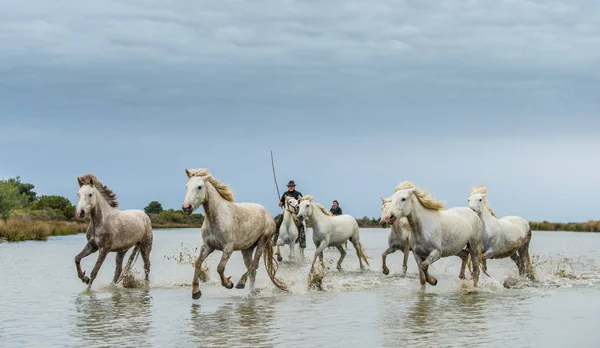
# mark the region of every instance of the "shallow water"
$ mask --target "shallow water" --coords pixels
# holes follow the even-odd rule
[[[85,244],[85,235],[55,237],[46,242],[0,243],[0,347],[34,346],[143,347],[251,346],[256,347],[293,346],[304,347],[340,347],[347,346],[386,347],[473,346],[490,347],[598,347],[600,302],[600,234],[580,233],[534,232],[530,249],[539,281],[533,284],[518,278],[516,267],[509,259],[488,261],[489,278],[482,274],[479,289],[474,290],[470,280],[458,281],[460,261],[457,257],[445,258],[433,264],[429,270],[438,278],[438,285],[421,293],[412,254],[406,279],[401,276],[402,253],[398,252],[387,257],[391,274],[385,277],[381,271],[381,254],[386,247],[388,229],[361,229],[361,237],[371,265],[368,271],[360,272],[354,248],[350,246],[344,264],[344,273],[338,273],[333,266],[339,254],[336,250],[326,250],[325,257],[328,265],[323,282],[324,292],[307,290],[308,260],[298,265],[288,262],[288,248],[284,247],[278,275],[290,286],[290,293],[279,292],[270,282],[261,263],[256,282],[261,291],[251,295],[248,290],[226,289],[221,286],[215,269],[221,255],[218,251],[209,256],[210,280],[202,285],[203,297],[196,301],[191,299],[192,265],[179,263],[171,256],[186,255],[200,244],[201,239],[198,228],[181,230],[156,230],[152,255],[152,275],[149,289],[128,289],[110,284],[114,270],[114,253],[108,256],[90,292],[77,278],[73,259]],[[240,253],[234,253],[225,272],[235,283],[245,270]],[[93,254],[81,262],[88,275],[98,255]],[[142,273],[142,262],[140,257],[134,268],[139,278]],[[307,259],[314,249],[310,242],[306,254]],[[310,229],[306,240],[312,241]],[[504,288],[505,280],[512,288]]]

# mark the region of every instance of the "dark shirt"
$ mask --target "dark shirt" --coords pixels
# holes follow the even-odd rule
[[[342,209],[338,206],[337,208],[333,206],[332,206],[330,210],[330,212],[334,215],[342,215]]]
[[[285,198],[286,196],[290,196],[296,199],[297,201],[301,196],[302,198],[302,194],[299,191],[295,190],[291,191],[286,191],[282,196],[280,200],[281,203],[285,203]]]

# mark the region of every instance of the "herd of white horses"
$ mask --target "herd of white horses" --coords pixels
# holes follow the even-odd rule
[[[382,254],[382,272],[389,275],[386,256],[400,249],[403,253],[403,274],[407,271],[408,256],[411,250],[418,267],[421,289],[427,284],[436,285],[438,280],[428,272],[429,266],[442,257],[459,256],[462,260],[459,278],[465,279],[465,268],[469,266],[474,288],[478,285],[480,269],[487,274],[486,260],[510,257],[517,265],[519,276],[535,278],[528,250],[532,234],[528,222],[517,215],[498,218],[489,205],[485,186],[474,187],[468,197],[468,207],[445,208],[443,203],[432,198],[428,193],[406,181],[397,186],[390,197],[382,199],[380,226],[391,226],[388,241],[388,247]],[[182,212],[190,215],[202,205],[205,215],[201,231],[203,243],[194,266],[195,270],[192,281],[192,298],[201,298],[200,281],[202,264],[213,251],[218,250],[223,253],[217,269],[222,285],[229,289],[235,287],[230,277],[225,276],[226,264],[234,251],[241,251],[247,269],[235,286],[242,290],[250,280],[250,289],[254,290],[255,279],[261,255],[269,278],[279,289],[287,291],[287,285],[276,276],[277,268],[274,252],[275,221],[266,208],[256,203],[236,203],[234,195],[229,186],[214,178],[208,169],[185,169],[188,179]],[[87,233],[87,244],[75,260],[79,278],[90,287],[108,253],[116,252],[116,267],[113,282],[118,283],[123,277],[122,263],[126,252],[134,247],[127,265],[128,270],[138,254],[142,255],[147,281],[150,273],[150,256],[153,235],[149,217],[140,210],[118,210],[117,196],[91,173],[78,177],[79,189],[76,215],[81,218],[89,213],[91,220]],[[280,262],[280,248],[287,244],[290,249],[290,261],[299,259],[295,247],[299,235],[294,219],[304,224],[309,220],[313,230],[312,237],[316,248],[313,258],[310,272],[314,273],[318,258],[323,267],[323,251],[329,247],[337,248],[341,254],[336,267],[340,272],[346,253],[343,245],[349,241],[353,244],[361,270],[369,264],[360,241],[359,227],[356,219],[349,215],[334,216],[309,194],[298,199],[287,197],[284,206],[283,218],[276,247]],[[80,262],[82,258],[98,250],[98,259],[89,277],[81,271]],[[304,254],[302,248],[299,252],[302,259]]]

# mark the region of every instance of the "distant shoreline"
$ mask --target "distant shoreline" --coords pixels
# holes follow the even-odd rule
[[[87,232],[88,222],[80,221],[52,221],[30,220],[12,220],[0,220],[0,241],[15,242],[34,240],[45,241],[52,236],[60,236],[73,235]],[[593,233],[600,232],[600,221],[590,221],[582,223],[561,223],[542,221],[544,222],[529,222],[533,232],[586,232]],[[152,222],[152,228],[157,230],[164,229],[200,228],[202,224],[199,219],[195,219],[194,223],[162,222]],[[366,218],[357,219],[360,228],[379,228],[383,230],[378,223],[378,218]]]

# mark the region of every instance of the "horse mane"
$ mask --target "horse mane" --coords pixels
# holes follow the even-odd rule
[[[221,197],[230,202],[235,202],[235,197],[229,185],[223,183],[219,180],[211,176],[207,179],[215,188],[217,190]],[[203,177],[211,175],[209,169],[205,168],[201,168],[197,169],[190,169],[186,170],[189,177]]]
[[[313,202],[319,209],[322,212],[326,215],[329,216],[333,216],[333,214],[322,205],[319,203],[314,202],[314,197],[311,195],[305,195],[307,196],[300,197],[299,201],[301,201],[308,200]]]
[[[472,187],[472,191],[471,191],[470,195],[477,194],[483,194],[487,195],[487,189],[485,185],[481,184],[482,185]],[[484,204],[486,207],[494,217],[499,218],[490,206],[486,195],[485,197],[484,195],[483,200]]]
[[[109,188],[105,185],[93,174],[89,173],[90,174],[85,174],[78,177],[78,183],[80,188],[85,185],[89,185],[94,187],[98,190],[108,203],[112,207],[117,208],[119,204],[116,194]]]
[[[444,203],[433,198],[429,193],[427,189],[423,190],[418,189],[412,182],[408,181],[404,181],[395,188],[395,192],[405,189],[411,189],[411,188],[415,189],[413,193],[424,207],[431,210],[443,210],[445,207]]]

